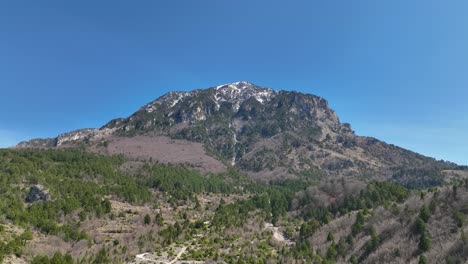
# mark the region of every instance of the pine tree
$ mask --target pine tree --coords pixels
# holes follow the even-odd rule
[[[144,218],[144,223],[145,225],[149,225],[151,222],[151,217],[148,215],[150,214],[146,214]]]
[[[162,226],[164,224],[164,220],[162,215],[161,213],[157,213],[155,217],[154,221],[158,226]]]
[[[424,252],[428,251],[430,249],[431,245],[431,240],[427,232],[423,232],[425,233],[421,234],[419,245],[419,248]]]
[[[427,223],[430,217],[430,212],[428,208],[424,205],[421,209],[420,212],[420,216],[423,221]]]

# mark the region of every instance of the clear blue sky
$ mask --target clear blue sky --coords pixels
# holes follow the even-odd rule
[[[51,137],[70,130],[86,127],[99,127],[112,118],[127,116],[144,104],[171,90],[188,90],[241,80],[277,89],[296,90],[326,97],[343,122],[349,122],[359,135],[368,135],[437,158],[468,164],[468,18],[468,1],[397,0],[381,1],[342,0],[266,1],[179,0],[161,1],[62,1],[28,1],[0,1],[0,147],[10,146],[22,140],[38,137]]]

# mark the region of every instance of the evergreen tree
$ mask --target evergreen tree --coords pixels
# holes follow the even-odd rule
[[[149,225],[151,222],[151,217],[148,215],[150,214],[146,214],[144,218],[144,223],[145,225]]]
[[[429,219],[431,214],[430,213],[429,209],[425,205],[421,208],[419,216],[422,220],[427,223]]]
[[[419,249],[425,252],[429,250],[431,246],[431,240],[428,233],[426,232],[425,232],[421,234],[419,245]]]

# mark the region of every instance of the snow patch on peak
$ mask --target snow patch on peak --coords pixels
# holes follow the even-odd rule
[[[228,88],[237,90],[242,89],[249,87],[256,87],[256,85],[245,81],[238,81],[240,82],[236,82],[225,84],[220,85],[215,87],[216,90],[218,90],[222,88]]]
[[[171,108],[178,104],[180,101],[192,94],[189,92],[169,92],[156,100],[144,106],[142,109],[146,110],[149,114],[155,111],[158,105],[160,105],[166,102],[169,106]]]
[[[170,107],[173,107],[180,101],[184,98],[187,97],[187,93],[178,93],[176,98],[173,99],[170,105]]]
[[[232,83],[220,85],[214,88],[215,92],[213,101],[215,101],[217,108],[218,108],[220,102],[226,101],[231,102],[237,111],[242,102],[252,97],[262,104],[269,101],[276,93],[275,91],[269,88],[264,88],[248,82],[242,81]]]
[[[158,111],[159,106],[164,105],[170,108],[174,108],[180,102],[185,100],[186,98],[195,97],[200,93],[209,92],[217,110],[219,109],[222,102],[230,102],[237,111],[242,103],[246,100],[253,97],[262,104],[271,100],[271,99],[277,92],[269,88],[261,87],[245,81],[240,81],[221,85],[205,90],[195,90],[188,92],[169,92],[156,100],[142,107],[141,109],[149,113]]]

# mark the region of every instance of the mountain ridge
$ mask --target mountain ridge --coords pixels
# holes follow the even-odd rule
[[[304,177],[312,171],[323,171],[330,176],[354,176],[388,180],[395,176],[395,171],[408,169],[439,170],[443,168],[449,169],[455,167],[454,163],[442,162],[402,148],[387,144],[374,138],[358,136],[352,129],[350,124],[341,122],[335,112],[324,98],[314,95],[293,91],[275,90],[243,81],[184,92],[170,92],[144,105],[127,118],[117,118],[97,129],[82,129],[65,133],[51,139],[39,139],[18,143],[17,148],[51,148],[83,145],[104,153],[117,142],[116,138],[136,138],[136,136],[163,137],[202,144],[208,154],[228,166],[234,166],[256,179],[265,181],[281,179]],[[148,151],[158,146],[154,144]],[[120,154],[125,154],[123,149]]]

